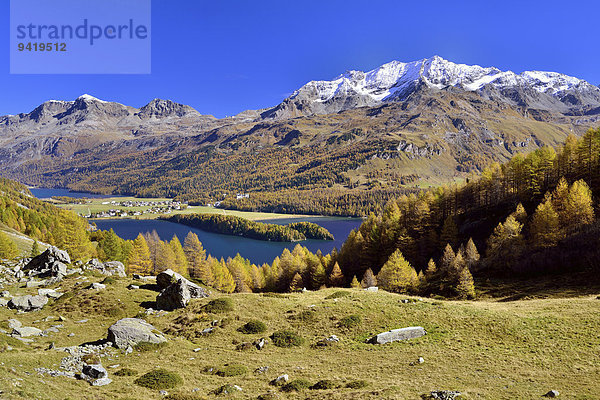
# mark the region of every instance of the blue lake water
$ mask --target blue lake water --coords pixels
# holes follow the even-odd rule
[[[279,256],[285,248],[292,250],[298,243],[315,253],[319,249],[323,254],[327,254],[335,247],[339,249],[352,229],[358,228],[361,223],[361,219],[350,219],[321,217],[315,218],[310,217],[305,219],[268,220],[263,222],[285,224],[294,221],[308,221],[313,222],[329,230],[335,237],[334,241],[308,240],[294,243],[284,242],[273,242],[256,240],[235,236],[218,234],[204,231],[168,221],[158,220],[112,219],[93,220],[99,229],[106,230],[112,229],[121,237],[125,239],[134,239],[138,234],[156,230],[161,239],[169,240],[176,234],[182,243],[186,235],[191,231],[197,234],[208,254],[218,258],[234,257],[237,253],[258,265],[265,263],[271,263],[275,257]]]
[[[156,220],[114,219],[104,219],[92,220],[99,229],[106,230],[112,229],[121,237],[125,239],[135,239],[139,233],[150,232],[156,230],[162,240],[169,240],[176,234],[182,243],[186,235],[191,231],[197,234],[207,252],[214,257],[221,258],[233,257],[238,253],[256,264],[271,263],[275,257],[279,256],[285,248],[292,249],[299,243],[313,252],[320,250],[323,254],[327,254],[335,247],[339,250],[352,229],[356,229],[362,224],[362,219],[352,218],[322,217],[308,217],[302,218],[269,219],[260,222],[283,224],[287,224],[291,222],[306,221],[314,222],[330,231],[334,235],[335,241],[308,240],[294,243],[261,241],[235,236],[217,234],[204,231],[168,221]],[[38,198],[49,198],[53,196],[68,196],[78,198],[86,197],[92,198],[118,197],[116,196],[106,196],[80,192],[71,192],[66,189],[47,189],[37,188],[29,190]]]

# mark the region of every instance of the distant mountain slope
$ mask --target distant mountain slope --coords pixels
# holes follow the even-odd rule
[[[104,192],[183,197],[188,200],[220,200],[223,193],[242,191],[274,192],[293,189],[307,190],[328,188],[350,192],[422,187],[464,177],[494,161],[504,162],[517,152],[528,152],[543,146],[561,144],[569,134],[579,135],[600,124],[600,89],[582,80],[551,72],[503,72],[497,69],[455,64],[437,57],[410,63],[391,62],[367,73],[351,71],[332,81],[310,82],[274,108],[244,112],[234,117],[219,119],[198,113],[190,107],[167,100],[156,99],[140,109],[99,100],[85,94],[74,101],[49,101],[29,113],[0,118],[0,159],[4,175],[34,185],[67,187]]]

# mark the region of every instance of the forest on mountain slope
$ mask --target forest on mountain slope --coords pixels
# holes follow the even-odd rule
[[[553,112],[543,112],[522,106],[490,100],[472,92],[423,90],[402,101],[371,107],[360,107],[333,114],[306,116],[291,119],[232,122],[207,130],[199,128],[185,133],[167,130],[164,134],[123,132],[121,139],[106,139],[107,135],[95,131],[88,136],[80,135],[64,127],[63,137],[52,137],[44,142],[53,151],[47,155],[42,148],[38,158],[8,165],[3,175],[31,185],[46,187],[57,187],[108,194],[134,195],[140,197],[171,197],[194,204],[221,202],[221,206],[234,209],[353,216],[368,216],[371,212],[380,213],[389,199],[477,174],[493,161],[505,162],[518,152],[529,152],[544,146],[555,146],[564,141],[570,132],[580,136],[594,123],[593,119]],[[237,200],[236,193],[250,193],[249,198]],[[108,140],[100,144],[88,142],[89,138]],[[14,162],[10,152],[5,152],[6,162]]]
[[[112,231],[85,232],[85,220],[30,197],[23,186],[3,179],[2,222],[17,230],[64,247],[74,256],[82,258],[97,256],[103,259],[124,261],[129,272],[154,273],[171,268],[225,292],[264,291],[295,291],[303,288],[316,289],[327,286],[378,286],[390,291],[427,295],[469,298],[476,296],[474,280],[497,276],[512,279],[524,276],[572,273],[578,271],[598,271],[600,256],[600,223],[597,210],[600,191],[600,129],[590,130],[581,138],[570,136],[558,150],[546,146],[526,155],[517,155],[505,164],[492,164],[478,179],[401,196],[388,202],[382,213],[370,215],[357,231],[351,233],[340,250],[326,255],[311,252],[298,244],[292,251],[286,250],[270,264],[257,266],[240,256],[218,260],[208,255],[195,235],[190,233],[182,244],[175,235],[170,241],[162,241],[156,233],[140,234],[134,241],[121,239]]]

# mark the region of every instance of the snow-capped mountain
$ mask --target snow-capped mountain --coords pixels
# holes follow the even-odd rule
[[[538,109],[568,112],[584,107],[597,107],[600,103],[600,88],[580,79],[555,72],[529,71],[518,74],[511,71],[502,71],[497,68],[453,63],[438,56],[408,63],[393,61],[367,72],[357,71],[349,71],[330,81],[311,81],[297,90],[282,103],[263,114],[269,118],[283,118],[314,114],[326,114],[364,106],[374,106],[384,102],[403,101],[418,89],[443,90],[457,90],[481,93],[484,97],[509,102],[516,105]]]

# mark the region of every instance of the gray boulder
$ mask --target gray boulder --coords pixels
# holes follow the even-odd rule
[[[181,278],[168,286],[160,292],[156,299],[156,304],[158,309],[169,311],[180,308],[186,307],[192,298],[201,298],[208,297],[208,294],[205,290],[184,278]]]
[[[82,378],[88,381],[94,386],[103,386],[108,384],[113,381],[108,377],[108,373],[106,369],[100,364],[84,364],[82,370]]]
[[[414,339],[425,335],[427,333],[423,327],[408,327],[404,328],[396,329],[381,333],[369,339],[367,343],[376,344],[384,344],[397,341],[401,341],[405,340]]]
[[[53,289],[41,288],[43,289],[38,289],[38,295],[56,299],[62,296],[64,294],[57,292]]]
[[[461,395],[461,393],[457,391],[443,390],[438,390],[430,392],[430,395],[426,398],[433,400],[433,399],[438,400],[453,400],[457,398],[457,397]]]
[[[38,310],[42,308],[48,303],[48,299],[46,296],[36,295],[35,296],[29,295],[14,297],[7,303],[9,308],[27,312],[27,311],[31,311]]]
[[[9,329],[13,329],[18,328],[22,326],[22,324],[19,320],[15,319],[10,319],[6,322],[8,322],[8,325]]]
[[[101,290],[106,289],[106,285],[101,283],[93,282],[88,288],[88,289],[95,290]]]
[[[544,397],[550,398],[554,398],[559,397],[560,393],[556,390],[551,390],[545,394],[544,393]]]
[[[156,283],[160,289],[165,289],[173,283],[177,281],[182,279],[187,281],[188,280],[178,273],[170,269],[160,272],[156,277]]]
[[[24,266],[24,270],[29,272],[29,274],[42,278],[48,277],[61,279],[66,276],[67,268],[66,264],[70,264],[71,260],[67,252],[51,245],[47,250],[30,260],[28,264]]]
[[[167,341],[167,339],[150,324],[142,319],[134,318],[125,318],[118,321],[109,328],[108,333],[108,341],[112,342],[115,347],[122,349],[142,343],[148,343],[159,344]]]
[[[125,268],[122,262],[116,261],[110,261],[103,263],[97,259],[90,259],[83,267],[84,270],[89,270],[96,271],[104,275],[112,276],[113,275],[124,277],[126,277]]]
[[[126,276],[125,267],[123,263],[119,261],[109,261],[104,263],[105,271],[106,269],[107,274],[111,275],[115,275],[120,277],[124,277]]]
[[[17,327],[13,328],[12,334],[13,336],[24,337],[37,336],[41,336],[43,331],[39,329],[34,327],[27,327],[19,326],[21,327]]]

